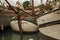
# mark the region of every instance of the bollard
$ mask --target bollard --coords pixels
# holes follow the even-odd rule
[[[5,40],[4,36],[2,36],[2,40]]]
[[[31,38],[30,38],[29,40],[35,40]]]
[[[1,30],[4,30],[4,28],[2,24],[1,26]]]

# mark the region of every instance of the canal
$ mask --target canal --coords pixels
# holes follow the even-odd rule
[[[0,31],[0,40],[39,40],[39,32],[29,33],[24,32],[22,36],[21,35],[19,32],[16,32],[14,31],[10,28],[6,29],[3,30],[5,31]]]

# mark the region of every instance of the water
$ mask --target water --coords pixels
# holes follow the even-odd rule
[[[20,33],[14,32],[11,28],[9,28],[9,26],[6,26],[9,25],[9,20],[11,18],[10,16],[2,16],[0,17],[0,26],[2,24],[5,28],[7,28],[7,29],[4,30],[4,31],[0,31],[0,40],[21,40],[22,39],[22,40],[38,40],[39,39],[39,32],[36,32],[36,33],[23,33],[23,35],[21,39],[21,34]],[[7,27],[8,27],[8,28]]]
[[[8,30],[0,31],[0,40],[39,40],[39,32],[33,33],[23,33],[22,37],[21,38],[21,34],[13,31],[12,29],[6,29]]]

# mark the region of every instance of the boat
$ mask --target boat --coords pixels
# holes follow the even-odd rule
[[[58,11],[55,12],[53,12],[46,15],[40,17],[36,19],[34,19],[37,20],[37,24],[39,24],[37,25],[32,22],[31,22],[32,21],[31,18],[28,17],[28,18],[20,21],[21,22],[21,27],[23,31],[25,31],[25,32],[33,32],[33,31],[37,31],[39,26],[38,25],[41,25],[49,22],[53,22],[54,21],[60,20],[59,16],[60,17],[59,13],[58,13]],[[15,19],[11,21],[10,21],[10,24],[12,28],[14,31],[21,31],[19,30],[19,26],[18,26],[18,20]],[[33,1],[32,1],[32,10],[33,12],[32,13],[34,13],[34,6],[33,6]],[[11,5],[6,1],[10,5],[11,8]],[[52,9],[55,10],[55,9]],[[13,7],[12,7],[13,8]],[[14,10],[15,11],[15,10]],[[31,20],[31,21],[30,20]],[[33,21],[34,21],[34,20]],[[36,22],[36,21],[35,21]]]
[[[38,30],[38,26],[35,20],[36,19],[30,19],[32,18],[25,17],[24,20],[21,20],[21,27],[24,32],[36,32]],[[10,21],[10,24],[12,28],[14,31],[18,31],[19,33],[20,30],[18,24],[18,20],[15,19],[15,20]]]
[[[21,22],[21,28],[24,32],[36,32],[38,30],[38,25],[37,25],[37,22],[35,21],[37,19],[26,17],[24,16],[24,19],[19,22]],[[18,31],[19,32],[19,31],[22,31],[19,29],[18,20],[15,19],[15,20],[10,21],[10,24],[11,26],[14,31]],[[16,5],[20,9],[24,10],[24,8],[22,8],[22,5],[20,5],[19,1],[17,1]],[[24,11],[24,12],[26,12]],[[20,6],[19,5],[20,5]],[[21,14],[22,14],[22,13]]]
[[[60,11],[55,11],[51,13],[50,13],[38,18],[37,20],[38,26],[39,24],[39,29],[41,36],[41,40],[46,40],[44,39],[49,40],[54,40],[55,39],[60,40],[60,13],[57,13]]]

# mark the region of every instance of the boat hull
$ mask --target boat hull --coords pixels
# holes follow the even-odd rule
[[[58,39],[60,40],[60,24],[58,24],[56,25],[48,26],[43,28],[39,28],[40,33],[42,33],[44,35],[48,36],[47,38],[46,36],[47,40],[49,36],[50,38],[51,40],[51,38]],[[45,38],[43,36],[40,37],[42,37]]]
[[[50,13],[46,15],[42,16],[37,19],[37,24],[39,25],[50,22],[58,20],[60,20],[60,13],[57,12],[59,11],[55,11],[55,12]]]
[[[43,36],[41,36],[41,40],[43,40],[43,39],[46,40],[52,39],[53,40],[53,37],[55,39],[59,39],[60,40],[60,12],[59,14],[57,10],[56,12],[53,12],[49,14],[43,16],[37,19],[38,20],[37,24],[38,23],[39,26],[40,24],[39,28],[40,26],[39,30],[42,35],[43,33]],[[46,39],[44,39],[44,38],[45,38]],[[48,38],[49,38],[50,39],[48,39]]]
[[[21,23],[21,27],[24,32],[34,32],[38,30],[38,26],[30,22],[22,20]],[[18,21],[16,20],[14,20],[10,22],[10,24],[12,28],[14,31],[18,31],[19,33],[20,30],[18,25]]]

